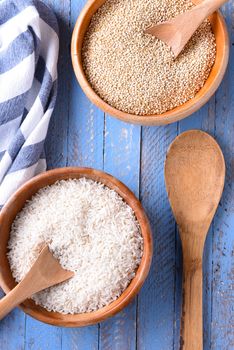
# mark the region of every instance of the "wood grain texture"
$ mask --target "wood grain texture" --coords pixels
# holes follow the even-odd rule
[[[154,242],[154,256],[150,274],[138,298],[137,345],[137,350],[160,350],[173,349],[174,327],[174,295],[175,283],[174,279],[175,263],[175,223],[167,197],[164,182],[164,162],[167,149],[170,144],[177,135],[177,124],[165,127],[157,128],[144,127],[142,135],[141,177],[141,187],[140,198],[148,214],[153,232]]]
[[[109,173],[115,176],[122,181],[138,196],[139,194],[139,182],[140,150],[141,128],[137,126],[129,125],[114,119],[106,115],[105,128],[104,164],[104,170]],[[135,350],[136,346],[136,300],[127,308],[113,318],[100,325],[100,329],[99,350]]]
[[[212,259],[213,223],[207,237],[203,258],[203,318],[204,350],[210,349],[211,329],[212,295]],[[214,137],[215,119],[215,96],[201,110],[197,112],[191,117],[179,122],[179,133],[189,130],[193,128],[200,129],[207,132]],[[182,283],[181,279],[182,273],[182,253],[181,248],[180,239],[178,236],[177,241],[177,256],[176,283],[176,328],[174,342],[174,349],[178,350],[179,348],[180,327],[181,307]]]
[[[233,17],[234,6],[233,2],[229,2],[223,9],[228,24],[231,41],[231,59],[226,76],[221,87],[216,95],[216,120],[215,135],[223,150],[226,162],[227,171],[225,191],[214,223],[213,260],[213,279],[212,287],[213,291],[212,306],[212,331],[210,348],[213,350],[232,350],[234,347],[234,250],[234,237],[233,233],[234,225],[234,133],[234,106],[233,102],[234,88],[233,82],[234,70],[234,15]]]
[[[225,175],[225,166],[223,154],[218,144],[209,134],[199,130],[189,130],[179,135],[171,144],[167,153],[165,164],[165,180],[168,197],[178,226],[182,244],[183,256],[183,305],[181,319],[181,327],[180,348],[186,350],[203,350],[203,307],[202,303],[203,293],[202,289],[203,283],[203,275],[202,271],[204,246],[208,231],[218,206],[223,191]]]

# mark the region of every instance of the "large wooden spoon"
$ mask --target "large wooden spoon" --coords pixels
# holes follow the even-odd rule
[[[63,269],[58,261],[54,258],[52,254],[49,250],[48,246],[45,246],[42,250],[39,256],[33,265],[30,270],[21,282],[2,299],[0,301],[0,319],[4,318],[11,310],[36,293],[42,290],[62,282],[72,277],[74,274],[73,272]]]
[[[175,58],[178,56],[197,29],[206,18],[214,12],[226,2],[229,0],[205,0],[190,10],[177,16],[171,20],[162,23],[151,27],[146,29],[145,33],[153,35],[167,44],[172,49]]]
[[[196,130],[192,130],[184,133],[177,137],[169,148],[165,164],[165,179],[169,200],[176,220],[179,227],[183,253],[183,304],[181,324],[181,349],[186,350],[203,350],[203,345],[202,298],[202,271],[203,251],[207,233],[217,208],[223,191],[225,176],[225,164],[223,155],[221,149],[213,138],[204,132]]]

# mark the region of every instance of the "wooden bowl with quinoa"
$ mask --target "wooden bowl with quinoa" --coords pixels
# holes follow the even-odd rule
[[[52,170],[39,175],[26,183],[12,196],[3,208],[0,215],[0,232],[1,236],[0,255],[0,285],[6,294],[16,285],[16,271],[27,273],[29,258],[39,240],[43,227],[45,232],[51,231],[52,236],[47,237],[50,248],[63,266],[62,259],[66,256],[75,255],[72,263],[79,264],[74,274],[81,280],[77,282],[78,289],[73,289],[68,285],[60,284],[52,288],[66,288],[61,295],[51,293],[57,293],[58,289],[52,290],[51,288],[36,294],[30,299],[21,304],[20,308],[26,313],[40,321],[53,325],[68,327],[78,327],[91,325],[104,320],[122,310],[134,297],[138,293],[146,278],[150,268],[153,251],[153,245],[150,226],[144,210],[139,201],[125,185],[112,176],[100,171],[88,168],[63,168]],[[103,291],[106,296],[113,286],[108,282],[110,277],[115,282],[116,272],[121,265],[125,255],[120,253],[120,249],[112,245],[111,249],[102,251],[95,246],[104,243],[108,249],[106,241],[120,242],[123,250],[131,252],[131,260],[128,255],[125,263],[126,271],[120,277],[119,281],[122,283],[125,273],[125,284],[119,294],[104,306],[93,309],[96,311],[79,312],[73,310],[69,312],[64,309],[66,304],[70,308],[71,296],[77,299],[81,284],[87,282],[84,277],[89,279],[91,288],[97,290],[99,282],[104,281]],[[82,234],[80,253],[73,249],[74,243],[80,240],[78,223],[84,227],[87,217],[96,220],[97,212],[102,213],[101,222],[106,218],[105,209],[109,214],[110,227],[106,231],[99,225],[100,221],[92,222],[91,230],[86,230]],[[87,207],[87,201],[77,195],[77,189],[71,188],[70,185],[78,184],[82,185],[89,202],[93,203],[93,188],[88,187],[93,184],[100,189],[96,194],[101,204],[98,208],[95,204],[92,210],[84,217],[82,210]],[[136,234],[140,236],[141,253],[136,266],[130,276],[129,262],[137,261],[132,248],[136,246]],[[100,194],[105,190],[109,198],[117,198],[112,207],[103,205],[103,198]],[[80,304],[82,308],[88,296],[87,289],[83,290],[81,294]],[[103,261],[101,267],[105,274],[105,278],[100,279],[97,256]],[[48,296],[49,304],[53,303],[55,307],[48,309],[47,305],[42,305],[40,300]],[[116,228],[128,222],[131,229],[122,233],[121,229]],[[62,254],[58,251],[58,257],[52,245],[53,243],[64,249]],[[87,260],[90,268],[81,261],[81,254]],[[137,234],[132,227],[132,222],[137,222]],[[60,186],[60,196],[55,198],[54,194]],[[112,214],[112,209],[120,208],[114,217]],[[57,303],[62,305],[63,312],[57,308]],[[126,207],[128,215],[121,216]],[[117,266],[116,264],[114,248],[117,252]],[[87,244],[82,240],[87,238],[88,231],[89,235]],[[67,241],[67,231],[72,239]],[[108,265],[112,265],[113,277],[110,270]],[[76,268],[72,266],[68,268],[74,272]],[[91,268],[91,277],[86,273]],[[54,213],[50,213],[51,203]],[[39,208],[42,203],[44,212]],[[100,290],[96,296],[100,299]],[[60,231],[62,236],[62,241],[60,241]],[[77,205],[73,205],[75,198]],[[104,260],[106,256],[110,262]],[[91,243],[91,249],[87,248]],[[95,231],[95,235],[90,233]],[[23,217],[22,213],[27,215]]]
[[[73,33],[71,49],[71,53],[74,70],[81,87],[89,99],[102,110],[114,117],[130,123],[145,125],[161,125],[173,123],[191,115],[205,104],[215,92],[219,86],[225,73],[229,56],[229,40],[225,22],[220,12],[216,12],[205,21],[197,31],[178,58],[174,60],[171,50],[165,44],[148,34],[144,34],[144,29],[153,24],[164,21],[190,8],[200,0],[178,0],[171,2],[167,0],[143,0],[89,0],[80,14]]]

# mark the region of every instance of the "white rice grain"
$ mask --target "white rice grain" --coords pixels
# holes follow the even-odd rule
[[[54,311],[66,314],[89,312],[97,310],[109,304],[120,296],[133,278],[141,260],[143,247],[143,241],[138,223],[131,208],[127,205],[117,193],[101,184],[87,179],[83,178],[78,180],[74,179],[65,181],[59,181],[53,185],[43,188],[28,201],[13,223],[10,235],[8,257],[13,276],[17,282],[21,281],[38,256],[41,247],[46,241],[54,255],[65,269],[73,270],[76,274],[70,280],[35,294],[32,298],[35,302],[50,311]]]

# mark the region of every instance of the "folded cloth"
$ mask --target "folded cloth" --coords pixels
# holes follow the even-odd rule
[[[57,91],[57,64],[59,44],[57,22],[54,14],[46,5],[39,1],[33,0],[0,0],[0,7],[0,209],[16,189],[32,177],[46,170],[46,163],[44,151],[44,142],[46,137],[51,116],[55,103]]]

